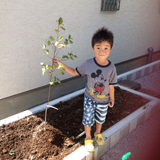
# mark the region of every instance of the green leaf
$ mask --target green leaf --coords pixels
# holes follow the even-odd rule
[[[56,29],[55,30],[57,34],[60,32],[60,31]]]
[[[50,85],[54,85],[54,82],[50,82]]]
[[[53,75],[53,72],[49,72],[50,75]]]
[[[60,36],[59,41],[63,40],[63,37],[61,37]]]
[[[70,56],[73,56],[72,52],[67,54]]]
[[[51,71],[52,70],[52,66],[50,65],[48,65],[48,67]]]
[[[56,40],[51,36],[49,36],[49,39],[52,41]]]
[[[54,77],[54,82],[56,82],[61,83],[59,79],[56,77]]]
[[[70,40],[68,41],[72,44],[74,42]]]
[[[46,47],[46,45],[44,43],[42,46],[42,49],[45,49]]]
[[[58,21],[59,23],[60,26],[63,22],[63,19],[60,17]]]
[[[68,42],[65,41],[64,44],[67,45],[68,45]]]
[[[44,68],[42,68],[42,74],[44,77],[45,72],[46,74],[46,69]]]
[[[45,49],[47,51],[45,52],[48,56],[49,53],[49,50]]]
[[[58,48],[64,48],[66,46],[64,44],[60,44]]]
[[[66,70],[62,67],[60,67],[60,71],[64,72]]]
[[[74,60],[73,57],[70,57],[70,59]]]
[[[69,34],[68,39],[71,39],[71,35],[70,36]]]
[[[76,55],[72,55],[76,58],[78,57]]]
[[[51,42],[49,41],[47,41],[47,45],[49,45],[50,47]]]
[[[54,81],[55,83],[57,78],[55,77],[54,77]]]
[[[60,28],[64,30],[65,30],[65,28],[61,26]]]
[[[68,39],[65,39],[64,44],[67,45],[68,45]]]
[[[47,64],[45,69],[49,69],[48,66],[48,64]]]
[[[12,149],[9,153],[9,155],[14,155],[15,153]]]
[[[57,69],[58,67],[59,66],[54,64],[54,69]]]
[[[62,59],[66,59],[64,58],[69,59],[69,57],[65,55],[64,56],[63,54]]]
[[[57,77],[57,82],[60,83],[61,83],[59,79]]]
[[[41,62],[40,65],[43,66],[45,65],[44,62]]]
[[[54,44],[54,46],[57,46],[59,43],[57,40]]]

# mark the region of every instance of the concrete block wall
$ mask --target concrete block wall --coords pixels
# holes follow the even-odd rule
[[[134,69],[132,70],[119,75],[118,76],[118,82],[122,81],[123,80],[129,80],[133,81],[140,78],[145,76],[146,75],[150,74],[152,72],[156,71],[160,69],[160,60],[158,60],[156,61],[151,63],[143,66],[136,69]]]

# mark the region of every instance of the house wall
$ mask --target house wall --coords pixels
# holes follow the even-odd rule
[[[133,0],[135,1],[122,0],[121,2],[119,11],[100,11],[101,5],[101,1],[93,0],[86,1],[86,0],[77,1],[69,0],[55,0],[53,1],[49,0],[29,1],[16,0],[12,1],[6,0],[0,2],[0,67],[1,72],[0,77],[0,99],[2,99],[45,86],[48,84],[49,79],[47,75],[42,77],[40,62],[50,63],[50,59],[45,55],[41,49],[46,38],[51,35],[55,36],[56,21],[59,17],[63,18],[66,31],[61,33],[65,36],[71,34],[74,40],[74,44],[64,50],[59,54],[62,55],[71,51],[78,56],[77,60],[65,62],[69,65],[74,68],[82,63],[85,59],[95,57],[91,47],[91,38],[94,32],[99,28],[104,26],[113,32],[115,37],[114,42],[114,47],[110,54],[109,59],[114,63],[118,63],[147,54],[147,47],[153,47],[155,52],[156,51],[160,50],[160,4],[160,0],[149,1],[151,0]],[[66,73],[65,75],[58,77],[62,80],[72,77]]]

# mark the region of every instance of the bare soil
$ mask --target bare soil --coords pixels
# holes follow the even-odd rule
[[[69,154],[84,144],[84,140],[85,136],[78,139],[75,139],[76,136],[81,133],[84,129],[82,124],[83,106],[83,101],[84,95],[81,95],[68,101],[62,102],[54,106],[59,109],[58,111],[53,109],[48,109],[48,112],[46,130],[44,130],[44,111],[35,115],[30,116],[18,121],[0,127],[0,160],[39,160],[43,159],[54,160],[61,160]],[[115,104],[113,108],[109,108],[105,123],[104,123],[102,128],[102,132],[110,127],[148,102],[147,100],[141,97],[124,90],[122,90],[118,87],[115,87]],[[92,128],[92,137],[95,130],[95,124]]]

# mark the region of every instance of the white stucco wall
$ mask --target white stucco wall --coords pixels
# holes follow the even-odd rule
[[[86,59],[94,56],[91,46],[91,38],[94,32],[99,28],[105,26],[114,33],[115,37],[114,47],[109,58],[114,63],[116,63],[143,55],[147,53],[147,47],[153,47],[155,51],[160,50],[160,0],[155,0],[151,2],[150,0],[137,0],[131,1],[125,0],[121,0],[120,11],[114,12],[100,11],[101,5],[101,0],[80,0],[82,1],[74,0],[38,0],[34,1],[30,0],[7,0],[3,1],[1,0],[0,3],[0,99],[34,89],[48,84],[48,76],[46,75],[42,78],[40,62],[49,62],[50,60],[41,50],[42,45],[47,37],[55,34],[54,30],[56,26],[56,21],[59,17],[63,18],[66,30],[65,35],[71,34],[74,40],[73,45],[69,48],[62,50],[61,54],[71,51],[79,57],[75,61],[66,62],[72,67],[76,67]],[[65,79],[70,77],[67,73],[62,77],[61,75],[59,79]]]

